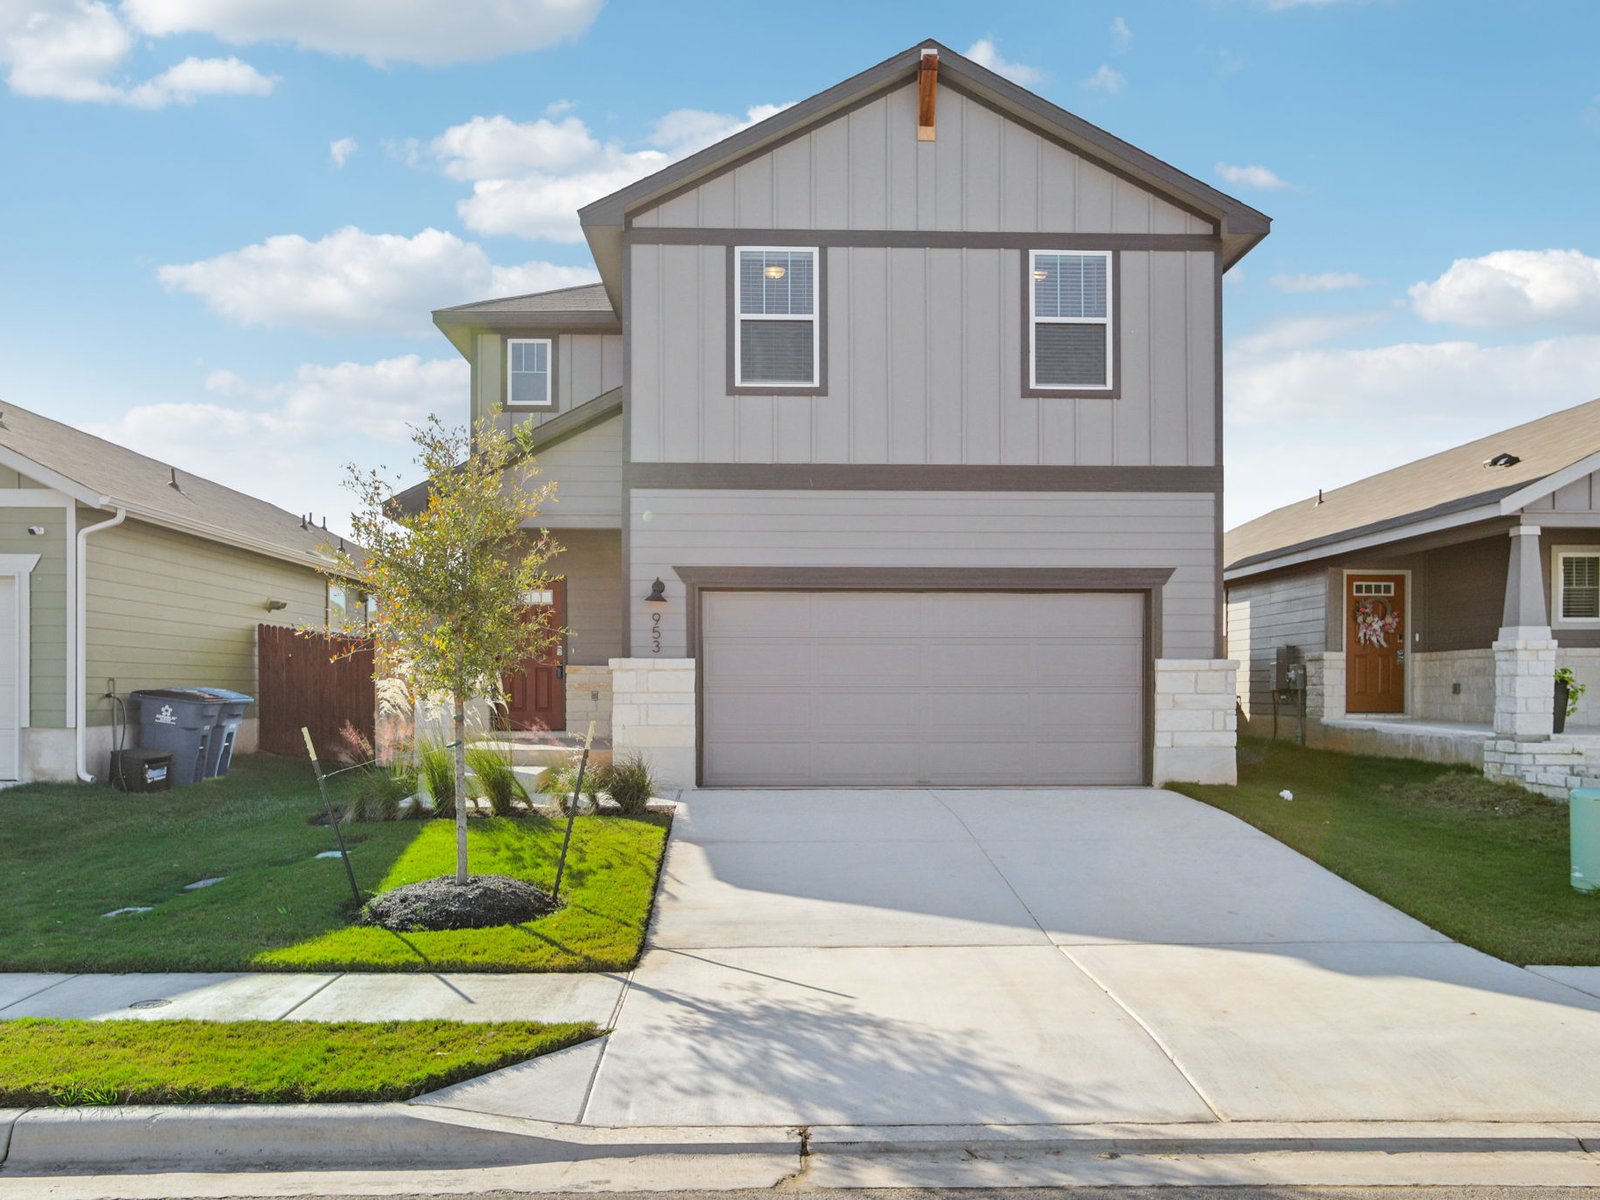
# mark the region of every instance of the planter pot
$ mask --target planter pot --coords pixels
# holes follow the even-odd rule
[[[1569,689],[1567,683],[1557,680],[1554,685],[1553,732],[1557,734],[1563,733],[1567,715],[1569,699]]]

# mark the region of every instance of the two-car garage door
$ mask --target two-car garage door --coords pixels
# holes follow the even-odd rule
[[[1145,596],[1134,593],[782,591],[708,591],[701,594],[702,782],[707,785],[903,785],[1004,786],[1143,783],[1145,779]]]

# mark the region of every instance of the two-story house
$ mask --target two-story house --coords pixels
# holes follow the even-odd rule
[[[563,544],[564,593],[530,599],[559,604],[571,635],[561,663],[532,664],[509,701],[512,724],[576,729],[608,716],[615,748],[647,750],[663,783],[682,785],[1051,785],[1233,780],[1235,687],[1221,635],[1221,276],[1269,232],[1269,218],[932,41],[923,43],[580,211],[602,284],[443,309],[434,319],[471,363],[474,416],[503,405],[508,420],[536,423],[539,471],[558,482],[558,499],[541,518]]]

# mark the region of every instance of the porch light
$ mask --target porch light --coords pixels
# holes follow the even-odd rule
[[[766,266],[764,270],[765,277],[770,280],[780,280],[786,275],[786,270],[783,266],[774,264]]]
[[[649,594],[644,598],[647,603],[660,604],[668,603],[665,594],[665,585],[661,578],[657,577],[653,583]]]

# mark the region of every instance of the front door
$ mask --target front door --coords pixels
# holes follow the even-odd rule
[[[564,639],[558,635],[542,654],[527,659],[521,669],[509,672],[504,681],[506,700],[503,723],[507,728],[517,730],[564,730],[565,724]],[[531,598],[539,602],[525,610],[526,618],[549,612],[548,628],[559,630],[565,627],[564,581],[556,580],[550,591]]]
[[[1397,574],[1351,574],[1346,577],[1345,630],[1347,681],[1346,711],[1351,714],[1402,713],[1405,709],[1405,662],[1406,656],[1405,601],[1405,576]]]

